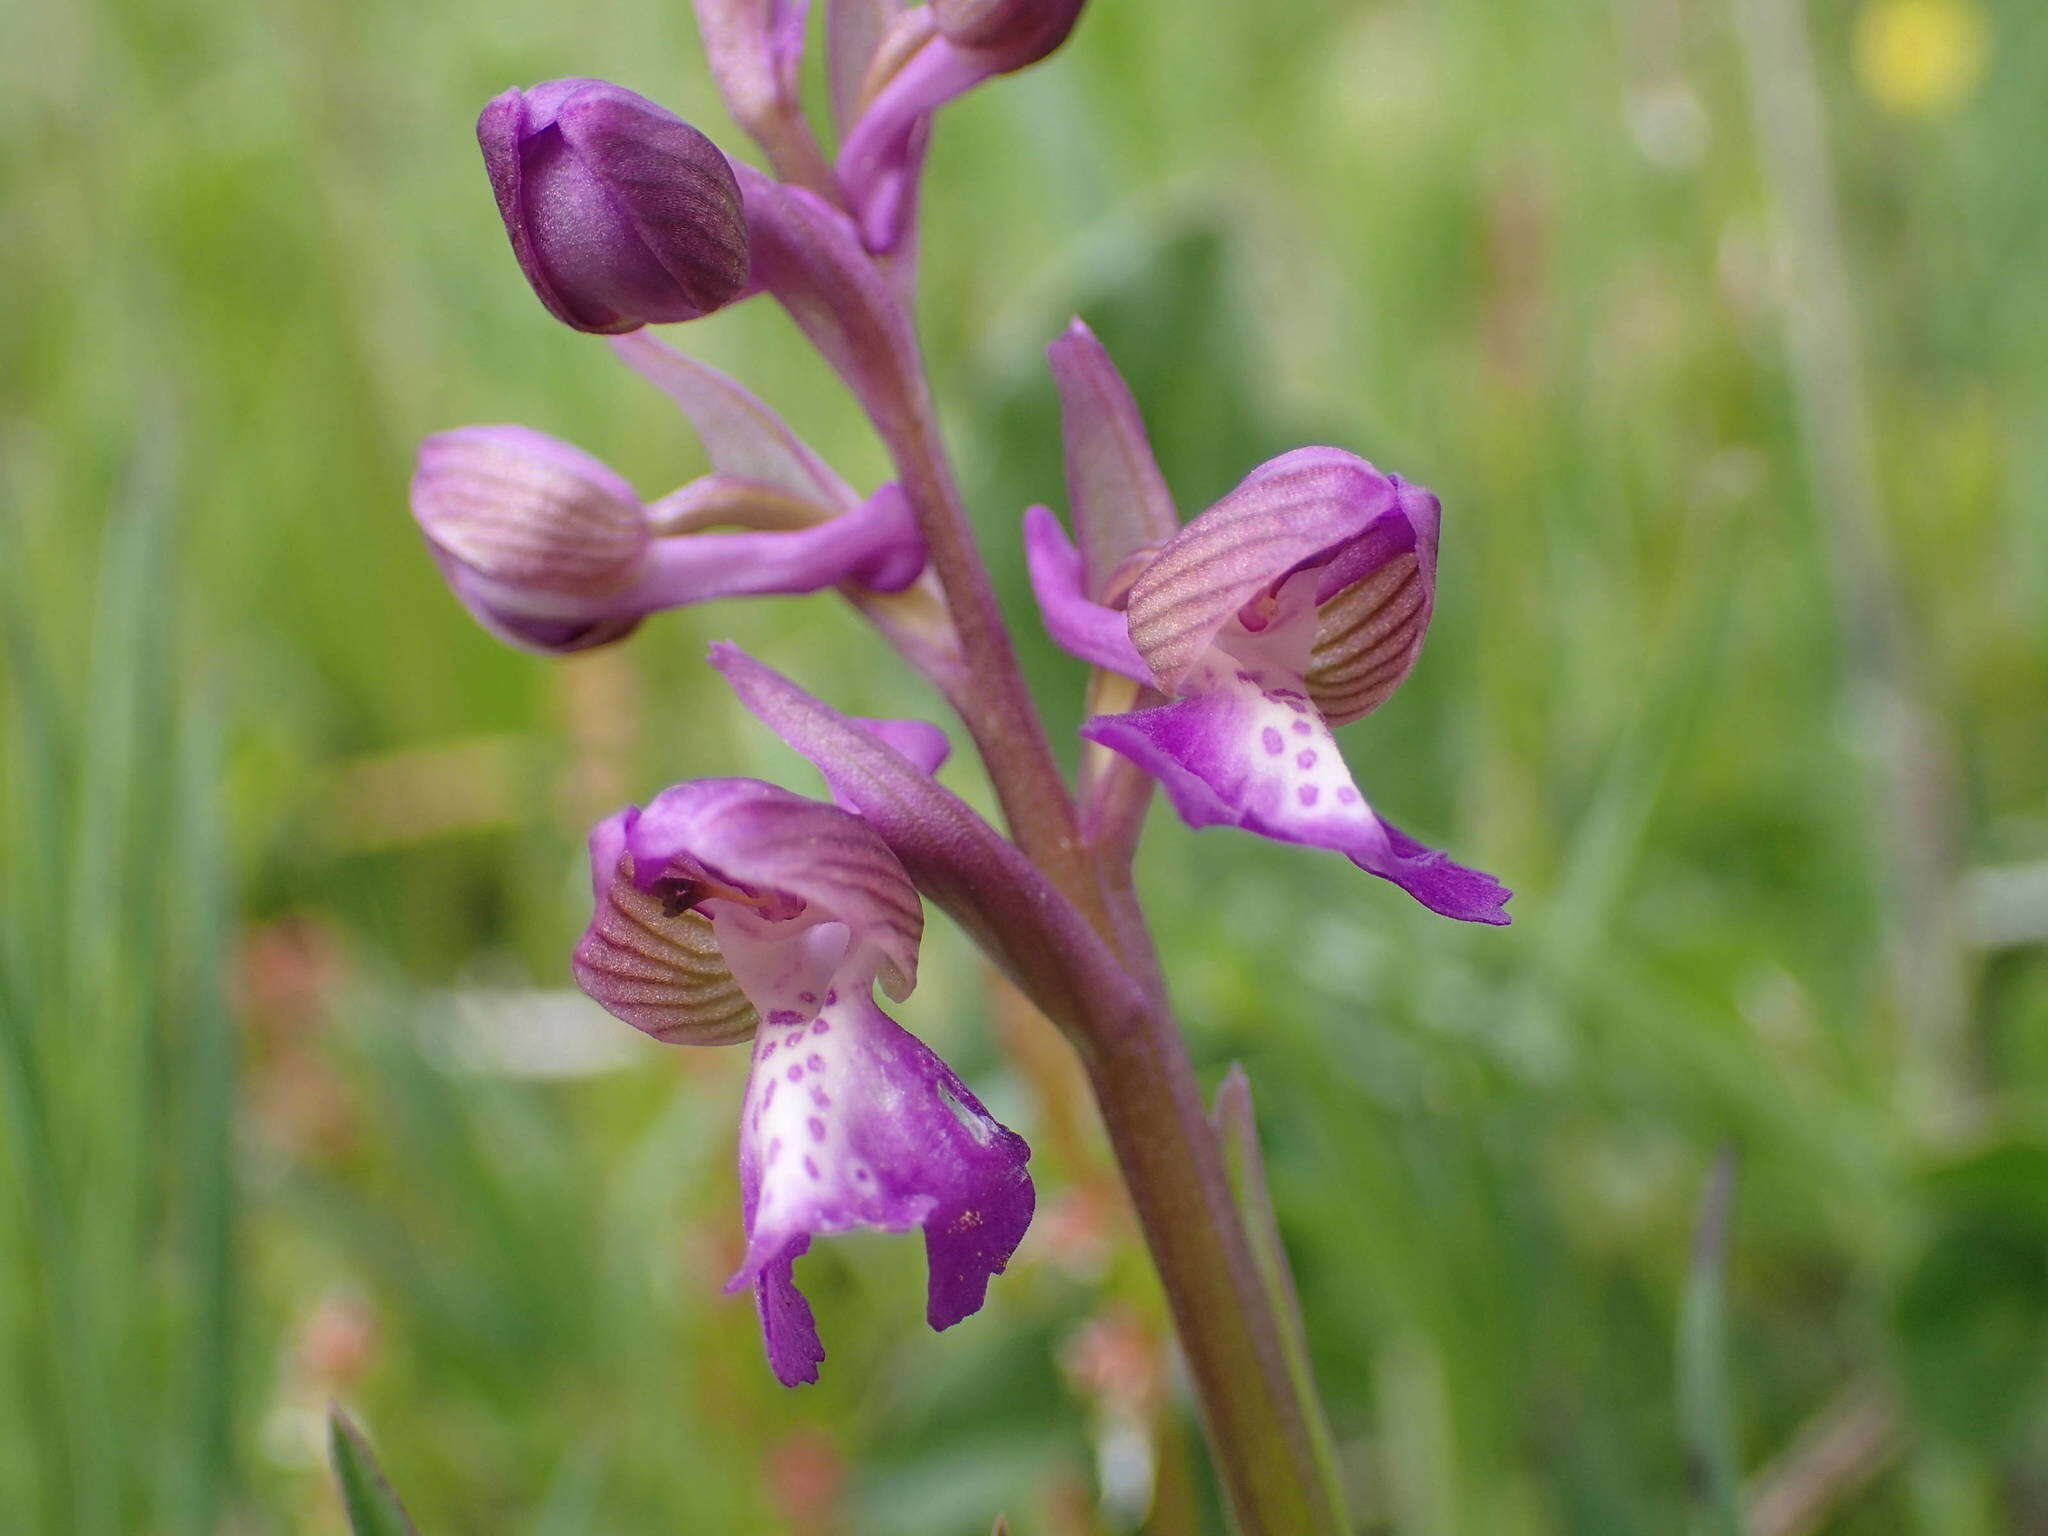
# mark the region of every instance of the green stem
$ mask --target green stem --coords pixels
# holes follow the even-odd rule
[[[1241,1536],[1343,1536],[1350,1528],[1337,1488],[1324,1475],[1313,1427],[1322,1421],[1310,1387],[1291,1367],[1278,1312],[1279,1298],[1263,1281],[1232,1192],[1220,1145],[1208,1121],[1185,1045],[1170,1015],[1156,1011],[1105,1049],[1095,1040],[1082,1053],[1104,1122],[1170,1305],[1218,1474]]]

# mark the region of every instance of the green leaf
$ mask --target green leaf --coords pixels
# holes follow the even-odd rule
[[[1304,1320],[1268,1185],[1258,1138],[1250,1083],[1240,1063],[1233,1063],[1215,1094],[1212,1118],[1223,1148],[1232,1193],[1244,1222],[1254,1261],[1278,1322],[1289,1371],[1309,1422],[1307,1426],[1325,1498],[1344,1524],[1347,1500],[1333,1438],[1315,1381]]]
[[[330,1456],[354,1536],[417,1536],[416,1529],[385,1477],[367,1441],[355,1424],[337,1407],[330,1410]]]
[[[1689,1275],[1681,1311],[1678,1351],[1678,1384],[1681,1424],[1694,1495],[1706,1516],[1702,1527],[1721,1536],[1742,1536],[1745,1532],[1729,1382],[1726,1330],[1726,1268],[1736,1183],[1736,1159],[1733,1150],[1724,1148],[1717,1158],[1701,1202]]]
[[[2048,1405],[2048,1221],[2042,1189],[2048,1185],[2048,1150],[2016,1140],[1991,1147],[1934,1171],[1925,1181],[1929,1205],[1938,1215],[1926,1244],[1908,1271],[1895,1308],[1901,1378],[1916,1416],[1951,1439],[1995,1450],[2011,1446]]]

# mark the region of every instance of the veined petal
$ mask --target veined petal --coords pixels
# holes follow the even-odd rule
[[[625,364],[671,397],[692,425],[715,469],[721,474],[762,482],[801,498],[844,510],[860,504],[856,493],[763,402],[730,377],[682,353],[645,330],[610,339],[612,350]]]
[[[1031,584],[1049,634],[1064,649],[1087,662],[1147,684],[1152,675],[1131,640],[1127,616],[1091,598],[1080,552],[1068,538],[1056,515],[1043,506],[1032,506],[1025,514],[1024,543]]]
[[[1228,658],[1211,656],[1187,681],[1185,696],[1163,706],[1092,719],[1081,734],[1124,755],[1156,777],[1181,816],[1192,826],[1231,825],[1284,841],[1334,849],[1369,871],[1402,887],[1424,905],[1448,917],[1505,925],[1508,891],[1488,875],[1455,864],[1380,820],[1354,784],[1329,728],[1295,680],[1234,668]]]
[[[1137,551],[1165,545],[1180,529],[1179,515],[1150,445],[1148,434],[1131,392],[1100,342],[1078,317],[1047,351],[1060,399],[1069,510],[1086,560],[1085,594],[1101,599],[1120,566]]]
[[[1174,695],[1223,629],[1261,593],[1277,588],[1290,574],[1332,558],[1380,522],[1392,538],[1406,529],[1392,481],[1359,457],[1333,448],[1304,448],[1261,465],[1224,498],[1179,531],[1134,581],[1128,603],[1130,636],[1164,691]]]
[[[672,912],[660,897],[640,890],[630,880],[631,861],[626,861],[600,892],[591,922],[573,956],[573,971],[581,989],[620,1020],[665,1043],[704,1046],[732,1044],[751,1038],[757,1026],[756,1010],[738,986],[723,959],[711,921],[695,911]]]
[[[726,962],[736,970],[754,957],[735,948],[741,937],[784,951],[805,927],[837,923],[847,930],[843,951],[822,964],[827,974],[879,976],[889,996],[901,1000],[914,988],[923,917],[917,891],[886,844],[862,818],[758,780],[715,778],[672,787],[655,798],[625,830],[625,849],[632,859],[634,884],[687,906],[710,901]],[[816,996],[774,1000],[805,1016],[818,1005]],[[762,992],[743,973],[740,979],[759,1005]],[[804,959],[792,952],[781,964]]]
[[[642,620],[639,613],[613,614],[604,603],[513,587],[494,581],[430,544],[431,556],[457,598],[485,630],[508,644],[543,654],[563,655],[612,643],[630,634]]]
[[[1436,496],[1393,475],[1399,509],[1412,531],[1412,547],[1397,541],[1362,539],[1319,572],[1317,627],[1306,675],[1308,692],[1324,716],[1336,727],[1363,717],[1385,702],[1416,664],[1433,614],[1440,510]]]
[[[775,1371],[786,1384],[815,1379],[822,1350],[790,1269],[814,1236],[865,1228],[898,1232],[921,1226],[926,1234],[929,1273],[927,1319],[941,1330],[980,1309],[989,1279],[1003,1270],[1027,1228],[1035,1205],[1025,1141],[998,1123],[943,1061],[863,996],[833,994],[809,1023],[764,1026],[756,1041],[753,1071],[742,1113],[740,1168],[749,1246],[729,1289],[755,1287]]]
[[[411,505],[423,533],[440,554],[509,589],[582,598],[615,591],[631,581],[642,565],[650,539],[646,515],[632,486],[602,461],[559,439],[518,425],[469,426],[433,435],[422,442],[411,487]]]
[[[710,1045],[735,1043],[753,1036],[757,1014],[725,965],[709,920],[695,911],[674,911],[661,899],[635,887],[625,842],[640,812],[631,806],[596,825],[588,837],[595,911],[572,962],[579,987],[618,1018],[667,1043]]]

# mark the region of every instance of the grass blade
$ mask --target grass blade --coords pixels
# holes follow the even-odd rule
[[[330,1410],[330,1457],[354,1536],[417,1536],[416,1529],[385,1477],[362,1431],[337,1407]]]
[[[1702,1200],[1680,1321],[1678,1348],[1678,1388],[1681,1426],[1694,1497],[1701,1510],[1700,1528],[1717,1536],[1744,1536],[1726,1337],[1726,1268],[1735,1194],[1737,1160],[1732,1148],[1725,1148],[1718,1154]]]

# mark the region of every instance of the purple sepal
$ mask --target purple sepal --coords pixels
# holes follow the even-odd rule
[[[573,971],[579,987],[614,1016],[664,1043],[707,1046],[731,1044],[751,1038],[757,1025],[756,1011],[726,966],[711,920],[694,910],[673,910],[664,898],[641,890],[631,879],[625,840],[640,811],[630,807],[596,826],[589,837],[595,902],[592,918],[573,956]]]
[[[1388,699],[1417,663],[1433,613],[1440,514],[1438,499],[1426,489],[1390,475],[1396,491],[1397,518],[1375,526],[1320,569],[1316,584],[1317,622],[1306,674],[1307,688],[1318,709],[1336,727],[1364,717]]]
[[[778,1006],[813,1011],[818,998],[766,997],[752,950],[789,950],[761,962],[783,968],[821,966],[827,975],[846,973],[866,983],[878,975],[889,996],[901,1001],[914,989],[923,919],[919,896],[895,856],[868,823],[853,814],[751,778],[694,780],[663,791],[625,825],[624,846],[632,861],[635,886],[711,916],[728,964],[749,996],[770,1020]],[[819,936],[837,949],[796,956],[820,925],[843,932]]]
[[[1127,561],[1142,550],[1162,548],[1179,531],[1179,515],[1154,455],[1133,395],[1103,346],[1078,317],[1046,350],[1060,398],[1065,468],[1070,513],[1085,560],[1084,594],[1104,598]]]
[[[1093,665],[1119,673],[1141,683],[1151,684],[1151,673],[1131,641],[1126,616],[1088,596],[1081,553],[1068,538],[1056,515],[1043,506],[1033,506],[1025,513],[1024,542],[1030,581],[1049,634],[1063,649]]]
[[[794,1284],[791,1266],[813,1237],[864,1228],[893,1232],[924,1228],[929,1268],[927,1319],[936,1330],[949,1327],[981,1308],[990,1278],[1002,1272],[1029,1225],[1035,1203],[1025,1140],[998,1123],[942,1060],[861,994],[839,992],[807,1023],[762,1025],[742,1116],[740,1170],[749,1250],[727,1289],[755,1288],[772,1366],[785,1385],[814,1380],[823,1353],[808,1308]]]
[[[545,306],[566,324],[586,332],[617,333],[649,322],[693,319],[733,301],[746,287],[748,262],[745,220],[732,168],[708,138],[678,117],[635,93],[598,79],[567,79],[502,93],[478,117],[478,137],[503,221],[522,270]]]
[[[1327,724],[1294,678],[1257,675],[1223,659],[1206,662],[1187,683],[1184,696],[1162,706],[1091,719],[1081,734],[1131,759],[1158,780],[1178,813],[1193,828],[1227,824],[1280,840],[1339,851],[1368,871],[1397,884],[1427,907],[1449,917],[1488,924],[1506,924],[1509,891],[1486,874],[1457,865],[1382,821],[1357,790]]]
[[[1333,448],[1303,448],[1260,465],[1218,503],[1180,529],[1134,581],[1127,601],[1131,638],[1166,694],[1178,694],[1182,680],[1255,599],[1273,596],[1293,573],[1327,563],[1367,536],[1413,547],[1414,531],[1400,510],[1395,483],[1355,455]]]
[[[844,510],[858,505],[859,498],[840,476],[760,399],[728,376],[688,356],[645,330],[610,340],[613,351],[627,366],[668,395],[689,421],[717,472],[773,485],[793,495]]]

